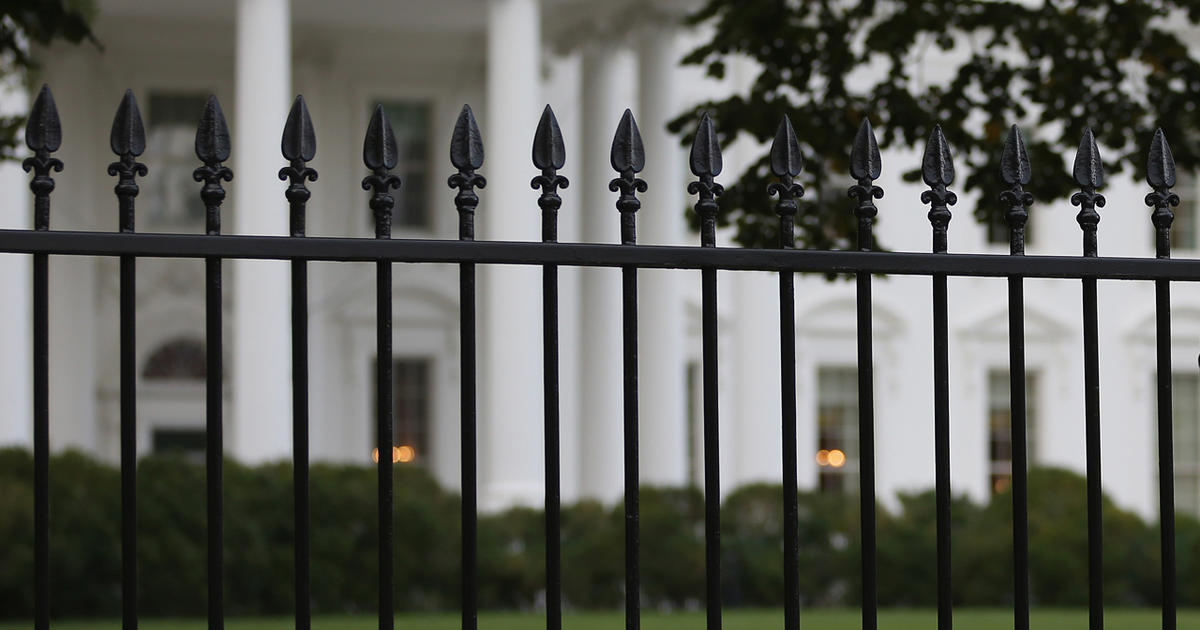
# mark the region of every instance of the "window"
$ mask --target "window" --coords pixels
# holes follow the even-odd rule
[[[395,227],[415,229],[429,229],[432,225],[428,204],[429,168],[429,153],[431,126],[431,108],[429,102],[415,101],[384,101],[382,105],[395,134],[398,152],[397,166],[392,172],[402,180],[401,189],[391,192],[396,202],[393,212],[393,223]],[[371,217],[371,225],[375,220]]]
[[[1179,172],[1177,176],[1177,184],[1173,191],[1177,193],[1181,200],[1180,204],[1173,209],[1174,219],[1172,223],[1170,234],[1170,241],[1172,249],[1197,249],[1197,205],[1200,201],[1200,182],[1194,173]]]
[[[143,366],[142,377],[148,380],[205,380],[207,372],[206,351],[203,342],[193,339],[181,338],[166,342],[151,354]]]
[[[1194,516],[1200,516],[1200,373],[1177,373],[1172,375],[1172,397],[1175,481],[1175,504],[1177,512]]]
[[[859,465],[858,404],[857,369],[852,367],[819,367],[817,375],[817,450],[815,457],[818,468],[819,487],[823,491],[838,493],[856,492],[858,488]]]
[[[1006,369],[990,369],[987,376],[987,400],[989,451],[989,480],[993,493],[1005,492],[1010,486],[1012,478],[1013,445],[1011,432],[1012,426],[1012,410],[1010,392],[1010,371]],[[1027,371],[1025,377],[1027,466],[1035,460],[1037,416],[1036,409],[1038,378],[1035,372]]]
[[[427,464],[430,453],[431,388],[432,360],[427,358],[397,358],[393,360],[392,381],[393,427],[393,461],[400,463],[416,463]],[[377,459],[378,455],[373,448],[372,457]]]
[[[168,453],[181,455],[186,459],[197,463],[203,461],[206,444],[206,437],[204,429],[176,429],[155,429],[152,433],[152,448],[154,453]]]
[[[686,430],[687,478],[689,483],[694,487],[702,487],[704,479],[703,463],[702,396],[702,372],[700,363],[696,361],[689,361],[686,366]]]
[[[196,127],[208,96],[201,93],[150,92],[148,101],[149,109],[146,160],[154,169],[153,176],[139,180],[145,191],[146,203],[142,204],[145,221],[154,226],[162,226],[191,231],[201,228],[204,222],[205,209],[199,194],[199,185],[193,180],[192,173],[199,164],[194,152]]]

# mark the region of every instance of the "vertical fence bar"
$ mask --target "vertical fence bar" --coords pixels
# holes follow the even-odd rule
[[[48,630],[50,613],[49,561],[49,463],[48,256],[42,252],[33,255],[32,278],[33,339],[32,344],[34,499],[34,567],[35,630]],[[34,152],[34,156],[25,159],[22,164],[24,171],[35,173],[29,186],[34,195],[34,228],[38,231],[49,231],[50,201],[49,196],[56,186],[50,171],[61,172],[64,163],[50,155],[61,147],[62,131],[54,100],[48,87],[43,85],[30,111],[25,137],[27,147]]]
[[[1158,459],[1162,614],[1163,630],[1175,630],[1177,622],[1173,443],[1172,378],[1171,352],[1170,285],[1168,280],[1155,280],[1156,317]],[[1171,208],[1181,203],[1179,197],[1169,190],[1175,185],[1176,173],[1173,156],[1162,130],[1158,129],[1154,135],[1149,154],[1147,173],[1147,180],[1154,191],[1146,196],[1145,203],[1154,208],[1151,217],[1156,233],[1156,258],[1169,259],[1171,255],[1170,229],[1174,218]]]
[[[544,519],[546,554],[545,560],[547,597],[546,626],[548,630],[560,630],[562,623],[561,523],[560,460],[560,414],[558,312],[558,265],[543,265],[543,344],[545,499]],[[560,129],[551,108],[547,104],[536,128],[532,154],[534,164],[542,173],[531,180],[531,188],[542,190],[537,203],[542,212],[542,242],[557,242],[557,221],[561,200],[556,189],[568,186],[568,179],[556,173],[565,163],[565,148]]]
[[[947,274],[933,274],[933,346],[934,358],[936,515],[937,565],[937,614],[939,630],[952,630],[950,441],[948,338],[947,293]],[[933,228],[933,253],[947,252],[947,227],[952,215],[948,207],[957,203],[956,195],[945,188],[953,182],[955,174],[950,148],[941,130],[940,125],[936,125],[927,145],[922,165],[923,180],[931,189],[922,193],[921,201],[931,206],[928,216]]]
[[[625,265],[622,269],[622,279],[624,462],[625,576],[626,630],[638,630],[640,626],[640,519],[639,493],[638,338],[637,267]],[[636,245],[636,213],[642,206],[635,193],[647,191],[647,183],[635,175],[644,168],[645,160],[643,141],[631,111],[626,108],[615,133],[610,153],[610,164],[620,176],[610,181],[609,189],[614,192],[621,191],[615,206],[620,214],[620,234],[622,245]]]
[[[1082,300],[1084,340],[1085,423],[1088,537],[1089,630],[1101,630],[1103,626],[1103,565],[1101,457],[1100,426],[1100,395],[1098,357],[1097,284],[1096,277],[1083,277],[1082,282]],[[1091,128],[1085,128],[1073,168],[1074,179],[1082,189],[1071,197],[1072,204],[1081,207],[1076,219],[1083,231],[1083,256],[1097,257],[1097,228],[1100,217],[1095,208],[1105,206],[1105,198],[1095,190],[1103,183],[1103,167]]]
[[[308,300],[307,261],[297,258],[291,262],[291,303],[293,438],[293,514],[295,533],[293,554],[294,568],[295,630],[308,630],[311,624],[310,529],[309,441]],[[315,158],[315,134],[306,104],[302,96],[297,96],[288,115],[281,142],[281,152],[290,164],[279,171],[279,178],[290,182],[284,194],[289,203],[289,223],[291,237],[303,237],[306,232],[306,204],[311,195],[304,182],[317,180],[317,172],[305,164]]]
[[[460,366],[462,374],[460,401],[462,512],[462,551],[461,562],[462,584],[462,630],[474,630],[477,625],[477,496],[476,429],[476,345],[475,322],[476,316],[475,265],[463,262],[460,266]],[[486,186],[486,178],[475,173],[484,161],[484,150],[481,136],[471,108],[464,104],[453,131],[450,149],[451,162],[459,171],[448,178],[448,185],[459,190],[454,200],[459,216],[459,240],[474,241],[474,213],[479,200],[473,188]]]
[[[223,466],[222,289],[221,258],[205,257],[206,329],[206,510],[208,597],[208,630],[220,630],[224,627],[223,608]],[[206,234],[215,236],[220,234],[220,208],[226,193],[220,181],[232,181],[233,172],[221,163],[228,159],[230,151],[230,137],[221,107],[215,96],[210,96],[205,105],[196,135],[195,152],[204,165],[194,170],[193,179],[204,184],[199,195],[206,206]]]
[[[119,262],[120,412],[120,472],[121,478],[122,630],[137,630],[137,549],[136,486],[137,455],[136,444],[136,339],[135,299],[136,293],[135,256],[122,255]],[[139,191],[136,176],[145,176],[148,168],[135,160],[145,149],[144,127],[133,92],[127,89],[115,116],[110,135],[110,148],[120,159],[108,165],[108,174],[120,177],[114,189],[119,205],[119,231],[129,234],[135,231],[135,199]]]
[[[717,356],[717,268],[706,267],[701,270],[702,280],[702,334],[704,459],[706,622],[707,630],[721,630],[720,522],[718,367]],[[723,192],[723,187],[713,181],[722,169],[721,153],[713,123],[706,112],[700,120],[690,154],[690,169],[699,179],[688,184],[688,193],[699,195],[694,207],[701,220],[701,247],[716,247],[716,216],[719,208],[715,198]]]
[[[392,276],[391,261],[376,261],[376,430],[378,562],[378,630],[391,630],[394,625],[393,586],[393,446],[394,438],[392,404]],[[363,151],[364,164],[372,172],[362,180],[362,189],[373,192],[368,205],[374,213],[376,239],[390,239],[394,199],[387,191],[400,188],[400,179],[388,172],[396,166],[398,154],[393,130],[381,105],[377,105],[367,129]]]
[[[779,276],[781,398],[782,471],[783,487],[783,524],[784,630],[800,630],[798,475],[796,397],[794,271],[780,271]],[[779,200],[776,209],[779,219],[779,248],[792,249],[795,244],[794,221],[798,208],[796,200],[804,194],[803,186],[793,181],[803,170],[803,160],[798,141],[789,118],[785,115],[778,126],[770,154],[772,172],[780,181],[768,184],[767,195],[779,195]]]
[[[1008,288],[1011,444],[1013,528],[1014,592],[1014,630],[1029,630],[1029,563],[1027,423],[1023,279],[1020,275],[1010,275],[1008,279]],[[1022,188],[1030,181],[1031,169],[1021,133],[1014,124],[1004,145],[1001,166],[1001,178],[1010,188],[999,195],[1001,203],[1008,206],[1006,217],[1010,232],[1010,256],[1023,256],[1025,252],[1025,228],[1028,217],[1027,207],[1032,204],[1033,196]]]
[[[875,630],[877,626],[877,566],[875,465],[873,383],[872,283],[870,273],[861,273],[856,276],[858,391],[859,405],[860,503],[862,598],[862,625],[864,630]],[[878,212],[873,199],[883,198],[883,190],[872,182],[881,174],[881,160],[875,136],[869,120],[865,116],[856,135],[851,154],[850,170],[857,183],[848,189],[848,195],[859,202],[853,211],[858,223],[857,242],[860,251],[870,251],[873,247],[872,222]]]

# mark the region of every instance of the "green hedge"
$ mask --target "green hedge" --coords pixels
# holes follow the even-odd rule
[[[58,617],[114,617],[120,613],[119,476],[116,469],[75,451],[54,456],[51,465],[51,544],[52,614]],[[204,466],[173,458],[149,456],[139,462],[138,477],[140,611],[151,616],[203,616],[206,607]],[[292,538],[291,466],[282,463],[251,467],[225,462],[225,603],[230,615],[289,614],[292,609]],[[375,472],[370,467],[315,464],[312,468],[312,594],[315,613],[341,613],[373,611],[377,586]],[[460,500],[417,468],[397,467],[395,478],[395,598],[398,611],[454,610],[460,600]],[[700,607],[704,596],[703,496],[695,489],[646,487],[641,493],[642,593],[644,606],[663,609]],[[1031,582],[1036,605],[1079,606],[1087,602],[1085,482],[1080,476],[1063,470],[1038,469],[1030,477]],[[722,598],[730,606],[778,606],[783,599],[781,489],[776,485],[751,485],[728,495],[722,509]],[[799,496],[801,589],[805,606],[856,605],[861,597],[858,498],[804,493]],[[533,609],[544,600],[544,520],[541,510],[517,508],[479,518],[479,598],[483,608]],[[562,509],[563,596],[573,608],[612,608],[623,602],[623,507],[584,501]],[[957,604],[1003,606],[1012,601],[1011,496],[1001,495],[985,506],[958,497],[953,505],[954,595]],[[935,604],[935,512],[932,492],[900,496],[898,511],[878,510],[879,602],[885,606]],[[0,619],[32,616],[32,461],[27,451],[5,448],[0,457]],[[1105,501],[1105,595],[1109,604],[1154,605],[1159,599],[1158,529]],[[1200,606],[1200,522],[1180,517],[1177,536],[1180,603]]]

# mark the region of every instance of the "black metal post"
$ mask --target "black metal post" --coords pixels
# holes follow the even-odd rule
[[[934,273],[932,277],[933,285],[933,308],[935,469],[937,564],[937,614],[939,630],[952,630],[951,524],[950,441],[947,289],[947,274]],[[933,253],[938,254],[947,252],[947,228],[952,215],[948,207],[957,203],[956,195],[945,188],[953,182],[955,174],[949,146],[938,124],[934,129],[926,148],[922,168],[923,179],[931,190],[922,193],[921,202],[931,205],[928,217],[933,228]]]
[[[462,385],[460,395],[460,420],[462,457],[461,468],[463,495],[461,518],[462,526],[462,626],[464,630],[474,630],[477,625],[477,481],[476,458],[476,320],[475,267],[473,263],[462,263],[460,267],[460,320]],[[451,162],[459,171],[448,178],[448,186],[460,189],[454,200],[459,216],[459,240],[474,241],[474,213],[479,200],[473,188],[486,186],[486,178],[474,172],[483,164],[484,153],[481,135],[470,107],[465,104],[454,128],[450,150]]]
[[[1023,278],[1019,275],[1009,275],[1008,283],[1010,407],[1012,455],[1011,459],[1013,523],[1014,595],[1014,630],[1029,630],[1029,558],[1027,421]],[[1010,256],[1025,256],[1025,229],[1028,217],[1027,207],[1033,202],[1032,195],[1022,188],[1030,182],[1030,166],[1022,135],[1014,124],[1006,141],[1002,158],[1002,180],[1011,188],[1000,194],[1000,202],[1008,206],[1006,217],[1010,232]]]
[[[291,302],[293,441],[293,502],[295,536],[293,553],[294,561],[295,630],[309,630],[311,623],[309,438],[308,303],[307,261],[294,258],[291,262]],[[306,233],[306,204],[311,195],[304,182],[317,180],[317,172],[306,165],[315,155],[315,134],[306,104],[302,96],[297,96],[285,124],[281,145],[283,156],[290,164],[279,171],[279,178],[290,182],[284,194],[289,203],[290,235],[301,239]]]
[[[205,258],[206,330],[206,512],[208,592],[208,630],[220,630],[224,627],[223,602],[223,407],[222,277],[221,258],[210,255]],[[196,136],[196,155],[205,164],[194,171],[193,178],[203,184],[200,194],[206,208],[206,235],[214,236],[220,235],[220,216],[221,204],[226,194],[220,182],[233,180],[232,170],[220,164],[229,158],[230,138],[221,107],[215,97],[210,96],[204,108]]]
[[[34,500],[34,630],[48,630],[50,614],[49,531],[49,462],[48,257],[45,252],[33,254],[32,279],[32,296],[33,333],[32,345]],[[24,171],[35,173],[29,186],[34,195],[34,231],[49,231],[50,202],[49,196],[56,186],[50,172],[62,172],[63,163],[50,155],[61,146],[62,131],[54,100],[48,87],[43,85],[32,107],[26,127],[25,139],[27,147],[34,152],[34,156],[25,159],[22,164]]]
[[[120,428],[122,590],[122,630],[137,630],[137,549],[136,486],[137,455],[136,444],[136,373],[135,256],[122,255],[119,262]],[[127,90],[115,115],[110,136],[111,149],[120,159],[108,165],[108,174],[120,177],[114,189],[119,205],[119,231],[133,234],[135,225],[134,207],[139,188],[135,178],[148,172],[146,166],[135,160],[145,149],[144,127],[133,93]]]

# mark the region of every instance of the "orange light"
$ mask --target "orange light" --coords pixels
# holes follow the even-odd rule
[[[378,448],[373,448],[371,452],[371,458],[373,462],[378,463],[379,459],[379,453]]]
[[[398,463],[408,463],[414,461],[416,454],[415,449],[408,445],[402,445],[402,446],[394,448],[394,461]]]
[[[847,458],[844,452],[838,449],[833,449],[828,452],[828,461],[830,465],[836,468],[839,468],[845,465]]]
[[[830,465],[830,452],[824,449],[820,449],[816,454],[816,461],[818,465],[823,467]]]

